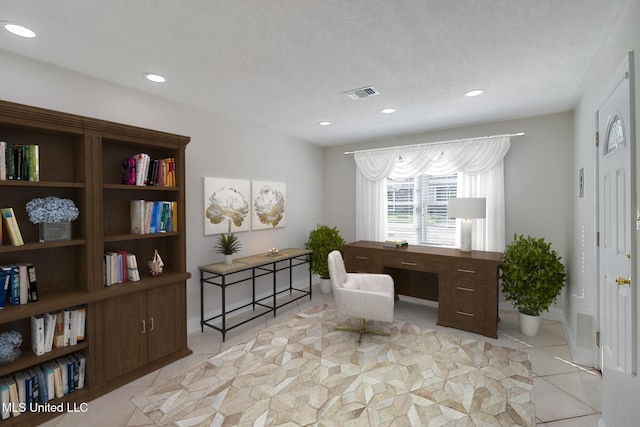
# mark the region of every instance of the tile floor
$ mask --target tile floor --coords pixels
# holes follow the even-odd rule
[[[501,311],[497,340],[450,328],[440,328],[454,334],[476,337],[496,344],[520,349],[530,354],[532,364],[537,425],[547,427],[574,427],[596,426],[601,413],[601,378],[599,372],[572,363],[567,343],[560,323],[543,320],[538,334],[534,337],[526,337],[519,332],[516,312]],[[158,383],[202,362],[212,355],[224,350],[276,322],[319,303],[326,302],[333,305],[333,294],[324,295],[314,286],[313,300],[303,299],[288,305],[279,310],[276,319],[268,315],[254,320],[227,333],[227,339],[223,344],[220,332],[207,328],[203,334],[199,332],[189,335],[188,342],[193,354],[88,403],[88,411],[84,413],[69,413],[60,416],[42,425],[48,427],[76,427],[80,425],[90,425],[94,427],[138,427],[155,425],[129,401],[131,397]],[[436,328],[437,310],[435,306],[422,304],[417,301],[403,299],[396,303],[395,319],[410,322],[425,328]]]

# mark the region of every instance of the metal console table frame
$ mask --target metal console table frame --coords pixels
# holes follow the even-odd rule
[[[312,264],[311,257],[307,257],[314,251],[302,249],[288,248],[279,251],[277,255],[263,254],[237,259],[231,264],[218,263],[200,266],[201,332],[205,325],[221,332],[224,343],[226,336],[226,332],[243,324],[272,312],[275,318],[277,309],[307,296],[312,297]],[[252,282],[252,301],[246,304],[228,311],[226,309],[226,287],[248,281]],[[221,290],[221,298],[222,314],[204,319],[204,288],[205,284],[217,285]],[[305,264],[309,264],[309,290],[293,288],[293,268]],[[254,312],[257,306],[267,309],[266,310],[229,327],[227,315],[243,309],[250,306]],[[256,279],[268,275],[273,275],[273,293],[265,297],[256,299]],[[277,291],[277,272],[289,269],[289,288]],[[288,291],[291,296],[295,292],[301,294],[278,305],[277,296]],[[231,281],[227,281],[229,275],[251,271],[251,276]],[[221,325],[217,326],[212,322],[217,319],[221,319]],[[277,264],[288,261],[284,266]],[[267,305],[270,298],[272,305]]]

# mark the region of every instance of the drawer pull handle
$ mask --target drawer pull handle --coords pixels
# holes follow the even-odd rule
[[[462,287],[458,286],[457,289],[463,291],[474,292],[477,290],[472,288]]]
[[[474,314],[460,311],[456,311],[457,314],[466,316],[471,317],[475,317],[475,314]]]
[[[458,268],[457,270],[458,272],[467,273],[475,274],[476,272],[475,270],[463,269]]]
[[[370,258],[363,256],[356,256],[356,259],[364,260],[368,260]]]
[[[417,266],[417,263],[415,262],[411,262],[401,261],[401,264],[404,265],[413,266]]]

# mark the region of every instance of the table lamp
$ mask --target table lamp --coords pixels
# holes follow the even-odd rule
[[[461,218],[461,245],[460,250],[464,252],[471,252],[472,244],[472,226],[471,219],[476,218],[486,218],[486,198],[450,198],[448,202],[448,216],[452,218]]]

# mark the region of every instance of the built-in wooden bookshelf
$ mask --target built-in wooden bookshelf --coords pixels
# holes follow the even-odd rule
[[[0,378],[67,354],[80,351],[86,358],[85,387],[52,402],[86,402],[189,354],[186,337],[186,281],[190,276],[186,269],[185,208],[185,150],[190,138],[96,119],[7,102],[0,100],[0,140],[16,144],[35,144],[39,146],[40,180],[36,182],[9,180],[0,181],[0,207],[13,207],[25,244],[24,246],[11,246],[7,235],[0,249],[0,265],[29,260],[37,267],[39,301],[18,306],[6,305],[0,312],[0,331],[17,330],[23,334],[22,356],[14,362],[0,366]],[[75,346],[55,350],[42,356],[33,355],[30,343],[30,316],[83,304],[87,311],[85,340]],[[72,222],[72,241],[38,243],[38,226],[29,221],[24,205],[34,197],[56,196],[73,200],[80,211],[78,219]],[[149,187],[122,184],[122,161],[142,151],[154,158],[175,158],[176,187]],[[135,199],[177,201],[177,231],[169,233],[130,234],[129,201]],[[103,253],[110,250],[122,250],[136,254],[141,280],[104,287],[103,282]],[[0,421],[0,426],[32,426],[59,415],[55,413],[26,413]],[[146,264],[157,249],[166,264],[160,276],[151,276]]]

